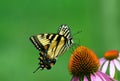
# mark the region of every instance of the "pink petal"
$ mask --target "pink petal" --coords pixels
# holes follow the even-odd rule
[[[102,76],[103,76],[106,81],[118,81],[112,78],[106,74],[102,72],[98,71],[97,73]],[[104,80],[103,79],[103,81],[104,81]]]
[[[118,70],[120,71],[120,62],[119,61],[115,59],[114,62],[115,65]]]
[[[106,61],[103,66],[102,68],[102,72],[105,73],[107,69],[109,62],[110,61]]]
[[[107,81],[101,74],[97,72],[96,74],[100,77],[101,77],[102,81]]]
[[[72,81],[79,81],[79,77],[77,77],[73,76],[71,80]]]
[[[102,81],[101,77],[99,77],[96,73],[96,78],[97,80],[95,81]]]
[[[88,81],[87,77],[85,76],[84,75],[84,80],[82,81]]]
[[[91,77],[91,81],[96,81],[96,79],[95,75],[92,75],[91,73],[90,79]]]
[[[101,58],[100,61],[100,68],[101,68],[103,64],[106,60],[105,58]]]
[[[113,61],[110,61],[110,71],[109,72],[111,77],[114,78],[115,72],[115,67]]]

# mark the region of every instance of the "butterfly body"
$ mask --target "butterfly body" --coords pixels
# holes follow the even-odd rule
[[[64,53],[71,45],[72,47],[73,42],[70,32],[69,28],[65,25],[63,25],[59,28],[58,33],[54,34],[56,33],[49,33],[51,34],[44,33],[46,34],[41,34],[35,35],[31,37],[30,38],[31,41],[34,45],[40,52],[40,58],[39,56],[40,64],[39,62],[40,66],[39,65],[38,70],[39,68],[44,69],[44,68],[51,69],[51,68],[56,62],[56,58],[60,55]]]
[[[44,69],[45,68],[49,69],[48,70],[52,68],[50,67],[56,63],[56,59],[51,59],[47,58],[46,54],[41,54],[40,52],[40,59],[39,57],[40,62],[39,65],[40,63],[40,68]]]

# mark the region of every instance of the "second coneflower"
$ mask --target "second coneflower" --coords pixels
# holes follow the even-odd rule
[[[106,52],[105,51],[104,57],[100,59],[100,70],[105,73],[106,73],[107,70],[109,70],[109,74],[113,79],[115,76],[115,70],[116,70],[120,71],[120,55],[119,51],[115,50],[110,50]]]
[[[73,76],[71,80],[72,81],[117,81],[111,78],[107,75],[103,73],[100,71],[98,71],[100,65],[99,61],[94,52],[86,47],[82,46],[80,46],[76,48],[71,56],[69,63],[68,68],[70,72]]]

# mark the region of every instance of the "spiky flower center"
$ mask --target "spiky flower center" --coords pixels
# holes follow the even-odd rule
[[[104,56],[107,60],[111,60],[115,59],[119,56],[119,52],[116,50],[109,50],[111,51],[107,51],[104,55]]]
[[[80,47],[77,47],[71,56],[68,67],[70,72],[73,73],[71,74],[75,76],[88,75],[97,71],[98,71],[99,65],[100,65],[99,61],[94,52],[86,47],[82,46],[78,46]]]

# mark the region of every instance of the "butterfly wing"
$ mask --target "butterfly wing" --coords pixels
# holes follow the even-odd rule
[[[40,52],[40,58],[39,56],[40,63],[39,61],[40,66],[33,72],[36,72],[39,68],[44,69],[45,68],[50,69],[52,65],[54,65],[56,61],[56,59],[52,58],[53,59],[48,58],[48,51],[50,44],[51,46],[51,41],[53,43],[52,46],[54,43],[52,40],[55,38],[56,34],[38,34],[40,35],[31,36],[30,39],[31,41],[34,45]]]
[[[66,51],[67,48],[66,47],[66,40],[68,39],[64,38],[64,36],[57,34],[53,40],[52,41],[48,49],[48,54],[49,58],[52,58],[50,59],[55,58],[59,55],[62,54]]]
[[[73,45],[73,41],[71,35],[69,27],[66,25],[61,25],[58,30],[58,35],[57,33],[54,39],[53,39],[48,50],[48,54],[50,58],[55,58],[60,55],[63,54],[64,54],[64,53],[67,49]]]
[[[36,35],[31,37],[30,38],[31,41],[38,50],[41,51],[47,50],[49,45],[50,45],[51,41],[51,40],[50,41],[48,37],[50,36],[52,40],[53,36],[54,38],[54,34],[38,34],[40,35]]]
[[[58,30],[58,34],[64,36],[67,40],[66,39],[67,43],[66,41],[67,47],[71,47],[72,46],[74,42],[73,43],[73,38],[72,38],[70,30],[68,26],[66,25],[61,25]]]

